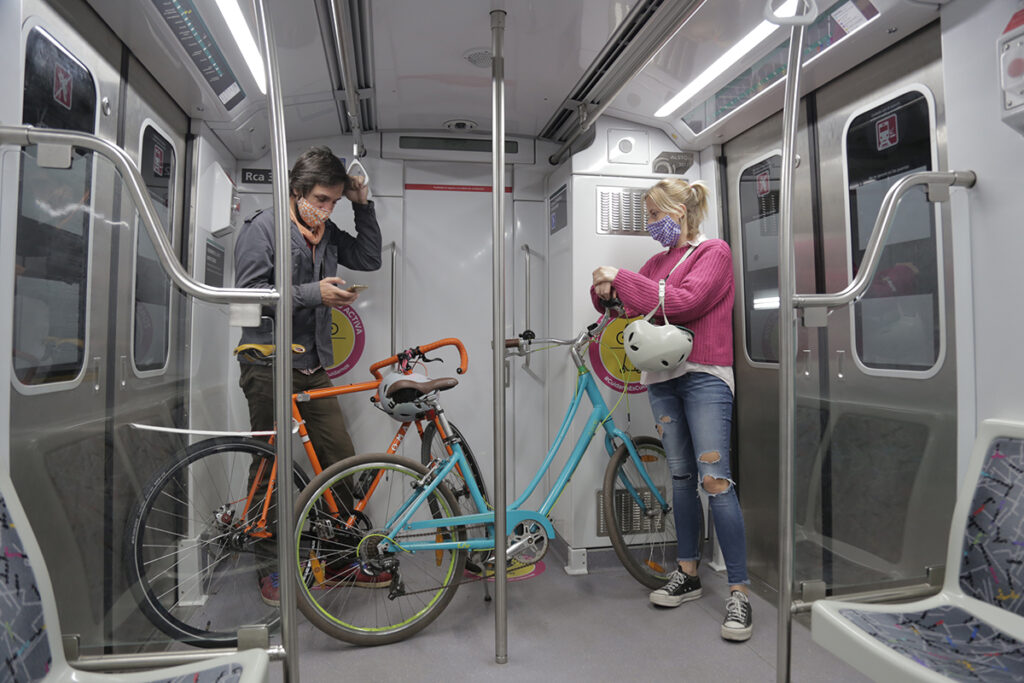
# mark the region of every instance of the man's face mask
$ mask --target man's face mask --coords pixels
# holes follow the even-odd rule
[[[300,197],[297,202],[297,208],[299,215],[304,223],[316,232],[322,229],[330,215],[331,211],[327,209],[322,209],[315,206],[308,202],[304,197]]]
[[[681,234],[681,225],[667,214],[660,219],[646,225],[646,229],[652,237],[664,247],[671,247],[675,245]]]

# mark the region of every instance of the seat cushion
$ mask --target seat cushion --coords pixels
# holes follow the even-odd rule
[[[880,612],[851,609],[839,609],[840,615],[851,622],[881,643],[931,670],[955,680],[967,681],[1004,682],[1024,680],[1024,644],[984,622],[965,610],[951,606],[943,606],[921,612]]]
[[[1020,534],[1024,519],[1024,454],[1024,439],[997,438],[989,446],[969,511],[965,530],[963,558],[961,562],[959,580],[962,590],[969,596],[1024,616],[1024,541]]]

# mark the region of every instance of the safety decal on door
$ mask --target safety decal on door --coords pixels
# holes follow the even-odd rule
[[[624,330],[627,324],[635,319],[617,318],[606,327],[597,343],[592,343],[589,348],[589,356],[595,377],[614,391],[621,392],[625,386],[631,395],[646,392],[646,386],[640,383],[640,371],[635,368],[626,356],[624,348]]]
[[[155,143],[153,149],[153,174],[157,177],[163,177],[164,173],[164,148],[160,143]]]
[[[771,191],[770,173],[767,171],[759,173],[756,177],[756,191],[758,197],[763,197],[768,195]]]
[[[53,99],[58,103],[68,110],[72,110],[72,76],[69,71],[59,64],[55,64],[53,83]]]
[[[361,319],[355,309],[351,306],[335,307],[332,311],[332,328],[331,332],[333,356],[335,364],[327,370],[328,376],[333,379],[344,375],[358,363],[365,347],[365,328]]]
[[[876,145],[878,151],[897,145],[899,142],[899,136],[897,124],[897,116],[894,114],[876,122]]]

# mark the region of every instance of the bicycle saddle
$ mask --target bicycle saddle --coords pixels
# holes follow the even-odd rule
[[[420,396],[428,394],[435,391],[443,391],[454,387],[459,383],[456,378],[449,377],[425,381],[418,381],[415,379],[401,379],[394,382],[389,385],[386,392],[385,397],[389,398],[395,396],[396,392],[404,390],[413,390]]]

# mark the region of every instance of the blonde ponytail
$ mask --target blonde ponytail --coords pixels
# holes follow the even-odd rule
[[[675,215],[682,213],[685,206],[686,220],[686,239],[691,240],[697,235],[708,211],[708,202],[710,191],[706,183],[698,180],[691,182],[681,179],[669,178],[660,181],[646,192],[646,196],[663,212]]]

